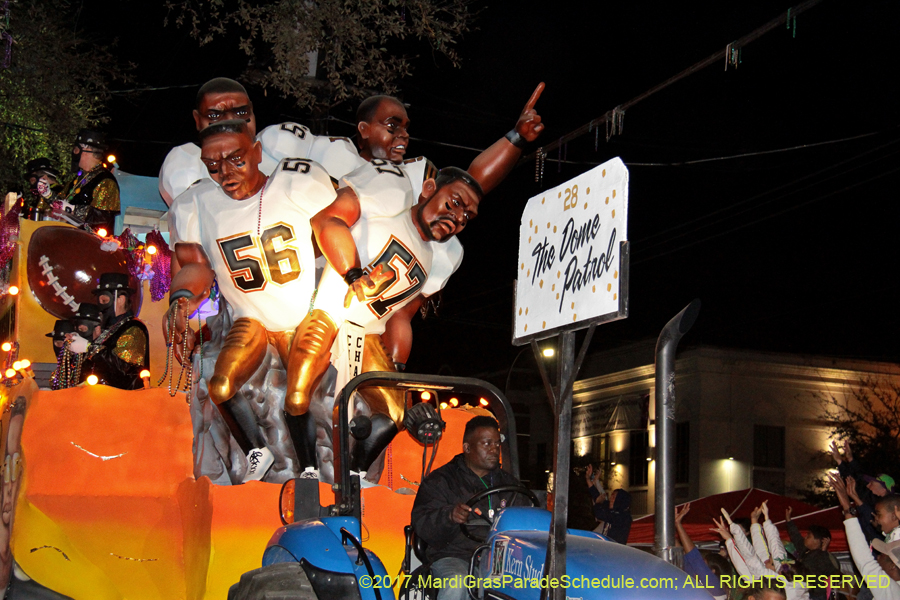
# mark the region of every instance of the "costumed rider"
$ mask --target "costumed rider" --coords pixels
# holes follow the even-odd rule
[[[416,536],[427,542],[426,556],[431,563],[432,577],[443,580],[437,600],[464,600],[468,598],[467,588],[459,578],[453,585],[449,580],[467,576],[473,552],[484,542],[475,541],[464,534],[461,526],[471,521],[470,526],[489,525],[503,508],[513,505],[532,505],[522,493],[508,492],[488,495],[472,506],[465,503],[476,494],[485,490],[508,485],[522,486],[515,477],[500,468],[501,439],[496,420],[489,416],[476,416],[466,423],[463,440],[463,452],[425,478],[417,492],[410,519]]]
[[[69,336],[74,333],[75,329],[74,324],[69,320],[57,320],[54,324],[54,328],[52,332],[46,334],[46,337],[52,338],[53,352],[57,362],[57,367],[50,379],[52,390],[57,388],[52,387],[54,382],[57,378],[57,373],[59,372],[65,350],[66,343]]]
[[[77,174],[60,195],[66,208],[66,204],[72,205],[75,218],[94,229],[105,228],[109,234],[113,234],[115,217],[120,213],[120,204],[119,187],[114,175],[110,172],[109,167],[104,161],[104,155],[108,147],[103,134],[89,129],[83,129],[77,134],[72,153],[72,168]]]
[[[409,179],[398,166],[370,163],[346,177],[334,203],[315,215],[311,222],[318,246],[328,261],[319,284],[314,308],[298,329],[298,349],[302,354],[300,388],[286,397],[286,405],[299,414],[307,413],[313,393],[329,365],[331,347],[341,323],[347,320],[366,329],[361,371],[396,371],[395,362],[405,362],[412,343],[411,319],[427,297],[441,290],[462,259],[450,263],[440,251],[476,214],[483,194],[480,185],[466,171],[453,167],[442,169],[436,179],[427,179],[415,204]],[[372,432],[366,439],[357,441],[352,452],[351,469],[365,472],[403,426],[405,410],[404,394],[396,389],[375,387],[359,390],[372,412]],[[381,334],[389,336],[393,353],[386,348]],[[366,478],[377,479],[378,473],[369,473]]]
[[[82,371],[92,373],[98,377],[100,383],[116,388],[133,390],[143,388],[142,371],[150,368],[149,355],[149,337],[146,325],[134,316],[131,307],[131,296],[137,292],[129,284],[129,276],[124,273],[104,273],[100,275],[98,287],[91,292],[96,295],[102,311],[103,321],[103,330],[91,345],[86,354],[86,363]]]
[[[54,330],[51,332],[44,335],[47,337],[52,338],[53,350],[54,355],[59,355],[66,342],[67,335],[75,332],[75,327],[71,320],[56,320],[54,324]]]
[[[246,457],[248,465],[243,481],[260,480],[275,460],[266,445],[251,405],[238,393],[264,360],[269,343],[273,345],[287,371],[287,397],[292,397],[298,386],[298,344],[309,344],[294,332],[308,311],[315,287],[315,257],[311,238],[310,217],[335,199],[334,187],[325,169],[310,160],[285,158],[269,179],[259,169],[262,149],[243,120],[229,120],[209,126],[200,133],[202,158],[212,179],[200,182],[178,197],[168,213],[173,250],[170,316],[174,319],[174,344],[182,344],[187,331],[185,316],[192,314],[207,296],[215,277],[221,293],[232,308],[235,321],[227,335],[208,385],[209,393]],[[316,467],[315,422],[309,412],[297,413],[292,405],[285,404],[285,417],[301,467]]]
[[[215,78],[204,84],[197,93],[193,117],[198,132],[215,123],[233,119],[245,121],[251,136],[261,143],[262,151],[259,169],[266,176],[271,175],[281,160],[288,157],[311,159],[323,166],[332,177],[338,178],[364,164],[350,140],[342,137],[315,136],[305,127],[297,123],[287,122],[267,127],[257,137],[257,127],[252,103],[244,87],[236,81],[226,78]],[[193,143],[187,143],[172,149],[166,157],[159,173],[159,191],[166,204],[171,206],[175,199],[195,182],[210,178],[201,156],[200,147]]]
[[[22,217],[33,220],[40,220],[42,215],[50,212],[53,198],[62,189],[58,182],[60,175],[59,171],[53,167],[49,159],[45,157],[30,160],[26,165],[25,177],[29,185],[29,192],[25,197],[26,210],[22,212]]]
[[[90,345],[101,333],[102,312],[98,305],[91,303],[80,303],[77,312],[69,322],[70,326],[62,325],[57,321],[58,328],[65,332],[63,344],[57,355],[57,368],[51,377],[50,384],[51,389],[58,390],[73,387],[83,382],[89,373],[85,371],[84,366],[87,351]],[[54,335],[54,347],[58,343]],[[56,333],[57,325],[53,331]],[[64,331],[71,328],[70,332]]]

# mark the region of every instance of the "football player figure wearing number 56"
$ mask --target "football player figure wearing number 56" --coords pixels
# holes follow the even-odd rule
[[[200,133],[201,157],[212,179],[199,182],[177,197],[169,212],[169,228],[173,250],[170,310],[179,307],[172,340],[178,348],[187,332],[184,315],[192,314],[209,294],[214,278],[233,311],[234,325],[226,337],[209,384],[209,396],[217,406],[249,463],[243,481],[262,479],[274,461],[251,407],[235,395],[263,362],[270,342],[287,368],[287,395],[298,386],[292,351],[297,326],[307,312],[315,286],[315,260],[309,218],[334,200],[336,192],[329,176],[319,164],[305,159],[284,158],[269,178],[260,171],[261,145],[252,137],[244,120],[230,120],[210,125]],[[287,407],[285,416],[301,467],[316,467],[314,418],[306,411],[299,413]]]

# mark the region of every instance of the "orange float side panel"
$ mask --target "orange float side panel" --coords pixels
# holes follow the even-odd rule
[[[192,479],[191,420],[182,395],[172,399],[164,389],[126,391],[100,386],[75,388],[56,392],[38,391],[30,378],[11,388],[0,388],[0,407],[3,411],[0,443],[12,477],[3,487],[3,519],[0,523],[0,574],[10,561],[3,534],[12,530],[10,547],[23,571],[41,584],[74,598],[115,599],[223,598],[244,572],[259,567],[266,544],[280,524],[279,486],[255,482],[240,486],[212,486],[207,478]],[[363,543],[383,560],[389,573],[397,573],[404,552],[403,527],[408,524],[414,496],[421,474],[422,447],[405,432],[396,438],[387,455],[382,485],[362,490]],[[449,425],[432,468],[436,468],[460,452],[465,421],[484,411],[449,410],[442,414]],[[329,485],[320,483],[320,504],[331,505],[335,500]]]

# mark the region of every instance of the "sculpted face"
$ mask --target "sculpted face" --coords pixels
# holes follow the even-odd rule
[[[213,123],[233,119],[243,120],[247,122],[251,137],[256,137],[256,123],[251,101],[248,96],[239,92],[221,92],[207,94],[202,98],[199,108],[193,111],[194,119],[198,132]]]
[[[365,159],[380,158],[397,163],[402,162],[406,152],[409,140],[408,130],[409,120],[406,110],[402,105],[392,100],[383,100],[379,105],[371,121],[358,123],[357,126],[361,143],[360,156]]]
[[[501,442],[499,431],[491,427],[480,427],[472,433],[469,441],[463,444],[463,449],[466,462],[470,469],[478,475],[481,476],[498,467],[500,460],[500,446]]]
[[[261,159],[261,145],[248,136],[236,133],[223,133],[204,139],[201,151],[201,159],[206,166],[211,178],[222,187],[223,191],[230,197],[236,200],[245,200],[259,191],[265,181],[265,176],[258,170]]]
[[[460,180],[456,180],[435,190],[434,180],[429,179],[424,182],[422,195],[418,205],[414,208],[416,224],[420,234],[425,241],[444,241],[458,234],[469,221],[477,217],[480,200],[476,191]]]

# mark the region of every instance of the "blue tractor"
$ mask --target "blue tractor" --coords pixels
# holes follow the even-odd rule
[[[391,386],[488,397],[503,434],[501,452],[503,469],[518,477],[518,459],[514,418],[508,402],[497,388],[486,382],[468,378],[373,372],[360,375],[347,384],[337,400],[335,432],[335,505],[320,507],[318,480],[301,478],[288,481],[282,489],[282,517],[286,524],[275,532],[263,554],[262,568],[244,574],[229,592],[229,600],[285,600],[336,599],[385,600],[395,598],[393,585],[372,585],[376,582],[397,582],[400,598],[436,598],[435,580],[430,579],[422,541],[407,526],[405,558],[399,578],[387,573],[383,561],[362,546],[360,520],[360,478],[350,471],[350,436],[366,429],[365,417],[350,420],[348,408],[353,391],[362,386]],[[547,597],[548,588],[565,587],[567,598],[708,599],[710,595],[678,568],[646,552],[618,544],[594,532],[571,529],[566,534],[566,577],[560,581],[547,578],[548,546],[551,516],[532,491],[520,486],[503,486],[479,492],[468,501],[472,506],[490,495],[508,499],[515,494],[528,498],[533,507],[512,506],[494,514],[493,521],[460,525],[466,534],[484,543],[474,552],[465,584],[474,599],[489,598],[527,600]],[[408,430],[427,447],[440,438],[442,422],[438,413],[430,409],[410,412],[421,417]]]

